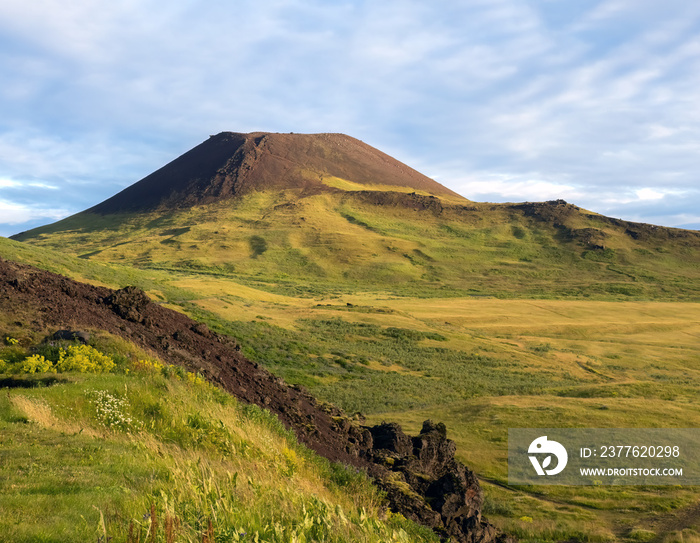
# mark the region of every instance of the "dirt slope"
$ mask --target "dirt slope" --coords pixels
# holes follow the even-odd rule
[[[179,313],[154,304],[140,289],[129,287],[117,291],[83,284],[46,271],[0,259],[0,311],[21,321],[22,325],[40,331],[68,328],[98,328],[120,336],[153,352],[166,361],[201,373],[243,401],[254,403],[273,411],[309,447],[329,459],[365,469],[388,494],[392,508],[408,517],[431,527],[443,537],[452,537],[454,541],[477,543],[507,539],[481,517],[483,494],[474,473],[454,459],[455,444],[447,439],[444,425],[426,422],[419,436],[407,437],[395,423],[366,427],[347,417],[337,408],[317,401],[302,389],[290,386],[242,356],[236,343]]]
[[[189,207],[234,197],[253,190],[265,190],[273,187],[302,189],[308,193],[335,190],[321,182],[322,177],[336,177],[364,185],[378,184],[405,187],[438,195],[460,196],[438,183],[374,148],[358,140],[342,134],[282,134],[258,132],[247,134],[224,132],[210,138],[157,171],[105,201],[86,211],[91,213],[108,214]]]

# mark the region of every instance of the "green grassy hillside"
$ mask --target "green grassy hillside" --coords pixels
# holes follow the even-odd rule
[[[428,196],[397,191],[349,191],[307,195],[295,190],[253,192],[239,198],[178,211],[104,215],[85,212],[13,238],[40,247],[69,252],[85,260],[126,264],[142,268],[221,276],[279,293],[298,293],[301,289],[313,294],[381,290],[419,297],[481,295],[508,297],[571,297],[601,299],[662,299],[697,300],[700,290],[700,233],[653,227],[604,218],[561,202],[516,205],[456,204]]]
[[[0,532],[4,541],[23,542],[110,541],[120,542],[327,541],[438,541],[432,533],[384,510],[382,497],[365,477],[321,459],[299,444],[277,419],[255,406],[243,405],[197,376],[165,364],[117,338],[93,330],[94,349],[64,345],[74,369],[90,370],[86,360],[100,356],[110,362],[96,369],[112,369],[107,373],[20,373],[37,367],[27,360],[49,359],[57,353],[15,325],[0,318],[2,371],[11,373],[0,376],[0,486]]]
[[[498,526],[527,540],[629,541],[642,531],[664,540],[669,531],[659,531],[660,519],[671,520],[697,508],[697,493],[694,487],[558,487],[514,488],[507,485],[507,428],[532,427],[696,427],[700,425],[700,348],[698,344],[700,304],[680,302],[613,302],[572,300],[423,299],[357,294],[327,300],[281,297],[243,301],[224,296],[203,298],[187,308],[189,313],[240,339],[246,355],[262,362],[289,381],[305,384],[314,394],[337,403],[349,411],[361,410],[371,422],[394,420],[414,432],[426,418],[445,422],[458,447],[458,456],[482,477],[488,500],[485,515]]]

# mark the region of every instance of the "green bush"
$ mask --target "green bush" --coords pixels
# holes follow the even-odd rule
[[[41,355],[33,355],[26,358],[20,363],[15,366],[19,369],[21,373],[45,373],[54,370],[54,366],[52,362],[46,359]]]
[[[88,345],[74,345],[68,347],[68,351],[61,351],[59,355],[59,359],[54,366],[58,372],[101,373],[112,371],[116,366],[113,359],[101,353],[94,348]]]
[[[0,373],[54,373],[58,372],[101,373],[114,371],[116,365],[112,358],[100,352],[88,345],[71,345],[66,349],[61,348],[50,350],[44,350],[44,354],[37,353],[28,356],[24,353],[16,352],[4,352],[0,366]]]

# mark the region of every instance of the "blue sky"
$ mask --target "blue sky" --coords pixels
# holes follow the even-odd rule
[[[0,234],[5,236],[67,216],[101,201],[148,174],[219,131],[343,132],[373,145],[467,197],[479,201],[536,201],[561,198],[599,213],[635,221],[700,229],[700,3],[680,0],[468,0],[429,3],[422,0],[307,0],[231,1],[78,0],[4,0],[0,4]]]

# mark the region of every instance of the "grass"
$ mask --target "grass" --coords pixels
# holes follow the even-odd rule
[[[658,518],[671,518],[696,501],[692,488],[514,488],[506,486],[507,427],[559,426],[616,427],[678,427],[698,425],[700,288],[697,240],[692,234],[627,224],[579,211],[545,221],[507,206],[469,203],[467,207],[446,207],[440,212],[396,206],[389,198],[380,207],[368,197],[352,193],[305,196],[289,192],[253,193],[238,201],[170,213],[112,217],[78,215],[24,237],[32,245],[0,240],[0,255],[112,287],[136,283],[161,302],[207,322],[214,329],[238,337],[246,354],[291,382],[305,385],[316,395],[367,415],[370,421],[396,420],[415,433],[426,418],[445,421],[461,458],[483,478],[490,520],[526,540],[639,541],[651,538],[694,538],[691,527],[674,528],[669,534],[655,533]],[[337,188],[354,189],[338,180],[329,180]],[[78,258],[66,256],[71,247]]]
[[[234,278],[276,293],[290,294],[290,288],[305,288],[311,295],[338,290],[345,292],[383,290],[415,297],[485,295],[504,297],[697,300],[700,289],[697,254],[698,238],[692,234],[683,236],[665,228],[639,233],[634,227],[605,220],[580,210],[550,222],[538,220],[508,206],[470,203],[467,207],[444,202],[441,211],[400,206],[389,195],[383,205],[367,199],[361,191],[305,196],[293,191],[253,193],[234,201],[157,214],[102,216],[83,213],[16,237],[37,246],[52,249],[74,248],[75,254],[84,260],[129,264],[146,269]]]
[[[178,379],[176,374],[152,370],[93,375],[71,373],[47,387],[43,376],[6,378],[0,396],[0,479],[3,491],[0,501],[0,531],[10,541],[197,541],[438,541],[432,533],[384,510],[382,496],[364,476],[320,458],[298,443],[276,418],[256,406],[241,405],[229,395],[203,382]],[[121,352],[119,342],[111,345],[112,351]]]
[[[445,422],[462,460],[482,477],[487,497],[497,504],[487,516],[491,521],[525,539],[634,540],[628,535],[632,525],[651,531],[659,516],[672,515],[695,502],[695,489],[670,487],[647,490],[643,488],[541,487],[535,490],[507,487],[507,430],[511,427],[700,427],[697,384],[700,380],[697,338],[700,309],[697,304],[670,302],[613,302],[552,300],[447,299],[418,300],[357,294],[348,297],[314,300],[262,296],[239,303],[228,299],[205,298],[185,309],[218,330],[238,336],[247,354],[287,379],[307,386],[314,393],[351,411],[361,410],[373,424],[392,419],[414,434],[428,418]],[[232,321],[245,314],[250,320]]]

